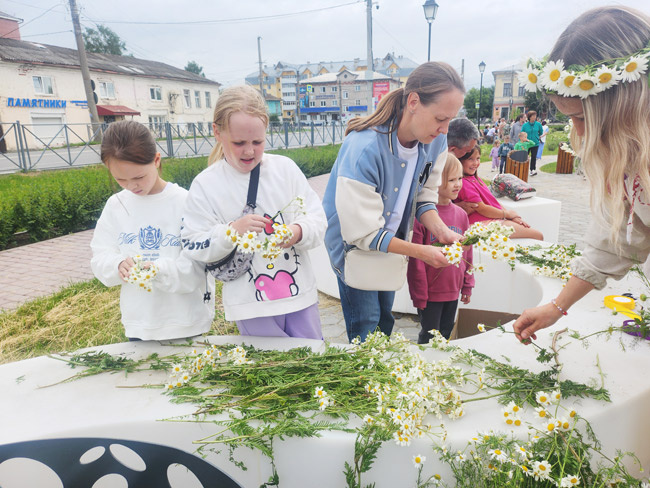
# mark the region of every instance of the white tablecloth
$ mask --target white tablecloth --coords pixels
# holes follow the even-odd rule
[[[68,437],[106,437],[156,443],[194,452],[197,446],[192,442],[215,432],[214,424],[161,421],[190,414],[196,409],[190,404],[173,404],[159,389],[129,388],[124,387],[165,382],[166,373],[148,372],[133,374],[103,374],[45,388],[40,387],[58,382],[78,372],[62,362],[47,356],[0,366],[0,442],[4,444],[27,440]],[[579,402],[580,413],[589,420],[608,455],[618,448],[635,452],[646,469],[650,469],[650,416],[646,413],[650,400],[650,344],[616,333],[610,340],[592,339],[588,348],[572,341],[559,353],[563,365],[562,378],[583,382],[600,381],[602,369],[605,386],[611,393],[612,404],[586,399]],[[317,439],[288,439],[274,444],[276,464],[282,487],[344,487],[343,464],[353,458],[354,435],[334,432]],[[429,441],[417,440],[408,447],[399,447],[390,442],[382,447],[373,468],[363,479],[364,483],[376,482],[378,487],[414,486],[416,473],[412,464],[412,455],[420,453],[428,458],[425,472],[438,472],[448,479],[450,472],[436,460]],[[639,291],[639,282],[630,278],[614,284],[606,291],[594,292],[573,308],[568,316],[553,328],[539,333],[539,344],[548,345],[553,331],[566,326],[585,332],[605,328],[609,323],[619,324],[625,317],[613,315],[601,305],[605,294]],[[493,400],[466,404],[466,414],[461,420],[448,422],[449,436],[447,444],[452,447],[463,447],[472,435],[489,429],[504,430],[499,404]],[[536,370],[541,369],[532,347],[519,344],[512,336],[491,332],[456,341],[458,345],[479,350],[496,358],[509,358],[513,364]],[[271,472],[268,460],[256,452],[240,449],[236,454],[250,468],[244,472],[229,462],[227,452],[220,454],[209,453],[206,459],[245,487],[257,487],[268,479]],[[271,338],[211,337],[210,341],[217,343],[245,343],[258,347],[286,349],[307,344],[317,351],[324,347],[320,341]],[[169,354],[180,350],[152,342],[134,342],[96,348],[110,353],[135,358],[145,357],[154,352]],[[538,287],[541,301],[557,295],[561,285],[557,280],[529,277],[529,285]],[[0,487],[12,476],[9,470],[0,465]],[[429,350],[426,355],[432,358],[442,353]]]

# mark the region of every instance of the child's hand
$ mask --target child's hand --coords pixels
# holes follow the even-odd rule
[[[463,235],[457,233],[446,227],[444,232],[437,236],[439,241],[444,244],[451,244],[451,243],[463,240]]]
[[[461,302],[464,304],[469,304],[471,299],[471,295],[461,294]]]
[[[130,257],[129,257],[118,264],[118,271],[120,276],[123,281],[128,281],[129,276],[131,272],[131,270],[135,265],[134,260]]]
[[[281,248],[289,248],[299,242],[302,238],[302,229],[300,225],[296,224],[291,224],[287,227],[289,227],[293,234],[292,238],[288,241],[280,245]]]
[[[272,224],[272,221],[268,218],[263,216],[252,214],[248,214],[234,221],[230,224],[238,234],[242,235],[249,231],[260,233],[264,230],[266,226]]]

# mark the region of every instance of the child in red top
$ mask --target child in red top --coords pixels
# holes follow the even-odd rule
[[[411,298],[420,318],[421,328],[418,339],[419,344],[426,344],[431,337],[430,331],[434,329],[439,330],[444,337],[448,339],[453,329],[459,294],[462,302],[466,304],[470,302],[471,291],[474,285],[474,277],[466,271],[471,268],[472,258],[472,247],[463,252],[463,259],[458,267],[452,266],[441,268],[434,268],[415,258],[409,259],[407,276]],[[462,164],[453,154],[449,153],[442,174],[442,183],[438,190],[438,198],[437,211],[443,222],[454,232],[462,234],[469,228],[469,222],[466,212],[451,202],[458,194],[462,185]],[[437,242],[437,238],[416,220],[415,222],[412,243],[428,245]]]
[[[509,237],[514,238],[529,238],[543,240],[543,236],[541,232],[530,227],[515,211],[503,208],[483,181],[478,177],[477,170],[480,164],[480,146],[475,146],[473,150],[463,156],[460,160],[463,170],[463,182],[462,187],[455,201],[467,201],[479,204],[476,210],[468,216],[470,224],[480,221],[501,220],[503,224],[513,227],[514,231]]]

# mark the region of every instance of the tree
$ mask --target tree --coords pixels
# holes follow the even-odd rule
[[[83,34],[84,44],[86,51],[95,53],[122,55],[126,52],[126,45],[116,33],[108,27],[99,24],[97,30],[90,28],[86,28]]]
[[[492,111],[494,96],[494,86],[489,87],[483,87],[482,96],[480,96],[480,90],[476,88],[472,88],[465,94],[464,105],[467,117],[471,120],[476,120],[477,113],[476,104],[479,103],[479,97],[481,102],[481,114],[480,112],[481,119],[486,118],[492,118]]]
[[[201,76],[205,77],[205,75],[203,71],[203,67],[199,65],[194,61],[189,61],[183,70],[194,73]]]

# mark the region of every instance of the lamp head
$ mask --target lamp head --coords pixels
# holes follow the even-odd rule
[[[435,0],[427,0],[423,5],[424,14],[427,21],[430,23],[435,19],[437,12],[439,6]]]

